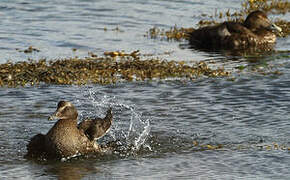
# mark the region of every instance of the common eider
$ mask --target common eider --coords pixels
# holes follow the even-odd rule
[[[28,151],[26,157],[37,158],[46,158],[55,159],[68,158],[79,155],[84,155],[84,154],[100,152],[102,151],[101,147],[97,144],[95,140],[107,133],[112,123],[112,111],[110,107],[108,111],[105,118],[86,119],[77,125],[78,114],[76,109],[72,103],[65,101],[60,101],[57,106],[57,110],[49,117],[49,120],[58,119],[58,120],[46,135],[38,134],[31,138],[30,142],[27,146]]]
[[[190,38],[189,40],[190,44],[193,48],[210,49],[216,50],[221,49],[227,49],[240,50],[249,48],[254,47],[264,47],[268,45],[273,45],[276,40],[276,36],[273,31],[281,32],[283,30],[276,25],[270,22],[265,13],[259,10],[251,12],[247,17],[244,23],[230,22],[225,22],[221,24],[213,26],[209,26],[205,27],[195,30],[190,34]]]

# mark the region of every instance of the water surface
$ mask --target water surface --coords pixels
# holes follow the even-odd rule
[[[277,52],[254,57],[238,57],[233,60],[220,54],[180,48],[185,42],[171,42],[143,37],[148,29],[154,26],[167,29],[173,26],[192,27],[202,18],[201,13],[214,14],[215,10],[240,10],[241,1],[162,1],[156,0],[144,1],[96,1],[92,0],[80,1],[58,1],[6,0],[0,2],[0,45],[0,62],[45,58],[51,59],[75,56],[86,56],[89,51],[101,54],[105,51],[125,50],[127,52],[139,49],[143,53],[152,53],[156,56],[160,53],[171,51],[171,55],[163,55],[167,59],[195,61],[208,59],[213,60],[226,68],[234,71],[234,80],[226,78],[201,78],[191,82],[175,80],[122,83],[104,86],[99,85],[75,86],[40,85],[35,87],[11,88],[0,88],[0,178],[8,179],[155,179],[288,179],[290,166],[289,141],[290,87],[289,38],[278,38],[276,48]],[[26,145],[31,137],[38,133],[46,133],[55,122],[47,121],[47,117],[54,111],[59,100],[70,100],[79,110],[80,118],[92,115],[103,116],[108,106],[113,106],[114,124],[111,130],[99,143],[105,143],[119,139],[123,144],[124,150],[121,154],[106,155],[96,158],[78,158],[63,162],[36,162],[22,158],[26,151]],[[248,69],[239,74],[235,68],[246,64],[250,69],[255,67],[263,72],[281,72],[266,75]],[[14,48],[24,49],[31,45],[41,49],[39,53],[26,54],[18,51]],[[270,18],[289,19],[289,14],[270,16]],[[209,149],[207,145],[215,146],[222,145],[217,149]],[[128,146],[136,148],[133,150],[125,150]],[[117,26],[122,31],[114,31]],[[76,48],[76,52],[71,51]]]

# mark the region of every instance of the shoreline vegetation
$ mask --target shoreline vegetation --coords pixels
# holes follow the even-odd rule
[[[15,63],[9,62],[0,65],[0,87],[14,87],[30,85],[37,85],[43,83],[49,84],[68,85],[101,84],[108,84],[127,81],[128,82],[134,81],[159,80],[175,78],[191,80],[204,76],[209,77],[227,77],[232,73],[227,71],[222,66],[216,69],[210,68],[206,62],[202,61],[192,65],[189,65],[183,61],[176,61],[162,60],[158,58],[148,57],[141,55],[139,51],[134,51],[130,53],[126,53],[121,51],[114,51],[112,52],[104,52],[104,56],[100,57],[90,52],[89,57],[81,58],[76,57],[70,58],[65,58],[54,60],[41,59],[37,61],[32,60],[16,62]],[[198,28],[205,25],[217,24],[217,20],[222,22],[225,18],[230,21],[242,22],[244,17],[251,11],[259,9],[263,10],[269,14],[284,14],[290,12],[290,3],[286,1],[276,0],[267,1],[265,0],[245,0],[242,4],[242,10],[232,13],[229,10],[225,13],[217,12],[213,15],[201,15],[206,18],[197,24]],[[168,30],[163,30],[156,27],[150,29],[145,36],[149,38],[171,40],[187,40],[190,32],[194,31],[194,28],[179,28],[175,26]],[[290,33],[290,22],[280,19],[274,22],[282,28],[283,33],[278,35],[281,37],[287,37]],[[26,53],[39,52],[39,49],[30,46],[27,50],[16,50]]]

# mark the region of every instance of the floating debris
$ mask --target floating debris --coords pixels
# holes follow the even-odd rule
[[[16,50],[20,52],[29,53],[36,52],[40,52],[40,50],[31,46],[30,45],[27,49],[23,50],[21,50],[17,48]]]
[[[237,151],[246,150],[251,150],[249,149],[256,150],[262,150],[271,151],[276,150],[285,151],[289,151],[290,149],[290,147],[284,144],[282,145],[280,145],[274,142],[271,144],[241,144],[237,145],[229,144],[216,144],[218,145],[210,144],[201,144],[200,142],[194,141],[193,142],[193,147],[195,151],[198,150],[198,151],[211,150],[239,150]]]
[[[118,51],[104,52],[105,57],[106,56],[115,57],[121,56],[120,57],[130,56],[134,58],[137,58],[140,54],[139,55],[139,50],[135,50],[137,51],[134,51],[130,53],[126,53],[123,51]]]
[[[183,39],[189,39],[189,34],[195,30],[192,28],[179,28],[175,26],[168,30],[160,29],[156,27],[149,29],[146,36],[147,36],[153,39],[159,38],[159,37],[164,40],[175,40],[179,41]]]
[[[92,52],[88,52],[88,56],[91,57],[98,57],[97,54],[96,54]]]
[[[134,51],[131,53],[117,52],[107,52],[105,57],[68,58],[51,61],[44,59],[36,61],[31,60],[29,61],[15,62],[17,63],[8,62],[4,64],[0,64],[0,86],[15,87],[29,85],[36,85],[41,83],[67,85],[81,85],[90,83],[97,84],[108,84],[123,81],[135,81],[154,80],[172,78],[182,78],[192,80],[202,76],[213,77],[222,77],[229,76],[230,72],[225,71],[223,68],[213,69],[209,68],[205,62],[200,62],[194,65],[188,65],[181,61],[173,61],[161,60],[157,58],[141,59],[139,51]]]
[[[126,32],[123,30],[121,30],[117,25],[116,27],[112,29],[107,29],[109,28],[105,27],[103,29],[105,32],[108,31],[123,32]]]

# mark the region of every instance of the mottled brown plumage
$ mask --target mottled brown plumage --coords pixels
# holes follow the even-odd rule
[[[28,152],[26,156],[29,157],[57,158],[68,158],[76,155],[92,153],[101,152],[101,149],[95,140],[100,137],[107,133],[112,123],[112,114],[111,107],[107,112],[107,116],[103,119],[99,118],[91,119],[87,119],[80,123],[78,127],[77,123],[77,119],[78,115],[76,108],[69,102],[63,101],[59,101],[57,109],[49,119],[59,119],[49,131],[46,135],[38,134],[32,138],[27,146]]]
[[[273,30],[280,31],[282,29],[270,22],[265,13],[261,11],[255,11],[250,13],[243,24],[235,22],[225,22],[221,24],[213,26],[209,26],[198,29],[194,31],[190,34],[190,44],[194,47],[198,48],[213,49],[245,49],[253,47],[260,47],[262,48],[269,45],[271,47],[275,43],[276,39],[276,35],[272,32]]]
[[[80,124],[79,122],[78,128],[84,132],[91,141],[96,140],[100,138],[108,132],[110,127],[111,127],[112,121],[112,109],[110,108],[107,112],[106,117],[102,119],[103,118],[87,119],[83,120]]]

